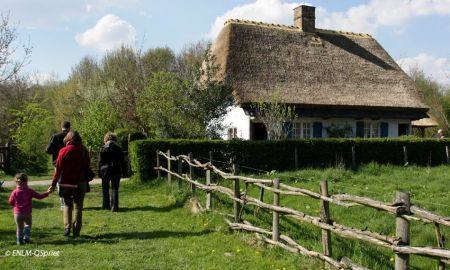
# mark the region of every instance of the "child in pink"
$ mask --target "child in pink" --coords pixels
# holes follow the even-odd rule
[[[32,189],[27,186],[28,179],[27,175],[23,173],[17,173],[15,177],[16,185],[17,183],[16,189],[13,190],[8,201],[11,206],[14,206],[13,210],[14,214],[14,218],[16,223],[16,228],[17,244],[20,245],[30,242],[30,237],[32,222],[32,198],[43,199],[49,195],[49,191],[42,193],[38,193]]]

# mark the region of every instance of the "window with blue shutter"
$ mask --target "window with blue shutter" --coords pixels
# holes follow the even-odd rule
[[[283,124],[283,130],[286,135],[287,138],[292,138],[293,136],[292,137],[293,129],[293,123],[291,122],[286,122],[284,123]]]
[[[322,133],[323,125],[321,122],[314,122],[313,125],[313,138],[320,138],[322,137]]]
[[[389,126],[387,122],[381,122],[380,125],[380,137],[388,137],[388,126]]]
[[[360,121],[356,122],[356,137],[358,137],[363,138],[364,136],[364,123],[363,121]]]

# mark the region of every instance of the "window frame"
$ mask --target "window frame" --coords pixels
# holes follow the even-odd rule
[[[379,121],[364,121],[364,138],[380,138],[381,136],[381,122]]]
[[[292,139],[311,139],[313,136],[313,122],[311,121],[295,121],[293,122],[292,123]]]

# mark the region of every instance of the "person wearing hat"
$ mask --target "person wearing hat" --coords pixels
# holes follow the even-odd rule
[[[434,135],[435,138],[444,138],[444,136],[445,138],[444,133],[442,129],[439,129],[437,133],[437,134]]]

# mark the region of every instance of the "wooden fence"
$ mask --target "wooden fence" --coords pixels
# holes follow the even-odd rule
[[[11,146],[8,142],[5,146],[0,146],[0,169],[6,170],[10,168],[9,167],[11,163]]]
[[[169,149],[166,153],[157,150],[157,166],[153,169],[157,170],[158,177],[161,177],[161,172],[167,173],[168,184],[172,184],[172,176],[176,177],[179,182],[184,181],[189,183],[193,193],[198,189],[206,192],[206,209],[210,210],[212,206],[211,192],[219,192],[230,198],[233,202],[233,220],[226,221],[232,229],[255,232],[262,239],[266,242],[283,248],[289,251],[311,257],[317,258],[338,269],[368,269],[358,265],[346,257],[339,260],[332,257],[332,250],[331,237],[332,233],[345,238],[360,240],[389,249],[395,254],[395,270],[409,269],[409,258],[411,254],[433,258],[438,260],[438,270],[445,270],[446,265],[450,264],[450,250],[444,248],[444,238],[440,226],[450,226],[450,219],[441,216],[421,208],[411,205],[409,193],[398,191],[393,204],[389,204],[364,197],[342,194],[330,194],[327,181],[320,182],[320,193],[284,184],[277,179],[257,179],[238,175],[238,167],[233,163],[232,168],[232,173],[227,173],[219,169],[210,162],[202,163],[195,159],[190,155],[184,155],[172,156]],[[394,237],[342,225],[332,221],[329,205],[332,204],[347,208],[359,205],[372,208],[392,214],[396,222],[396,236]],[[279,232],[279,217],[280,213],[303,223],[311,224],[321,229],[323,253],[306,249],[290,237]],[[437,242],[436,247],[426,247],[410,246],[410,240],[411,236],[409,227],[411,221],[416,221],[434,225]],[[320,217],[311,216],[295,209],[281,206],[280,195],[287,196],[306,196],[320,201]],[[242,219],[242,210],[248,204],[272,211],[273,215],[272,230],[257,227]],[[257,186],[260,190],[259,198],[250,197],[246,192],[242,193],[240,189],[240,183]],[[216,173],[220,178],[232,181],[233,189],[211,183],[211,173]],[[205,185],[193,178],[193,168],[199,168],[205,170]],[[273,204],[264,203],[264,191],[273,192]],[[183,163],[189,164],[189,172],[183,174]],[[161,157],[166,159],[167,168],[162,166]],[[177,172],[172,169],[172,162],[177,162]]]

